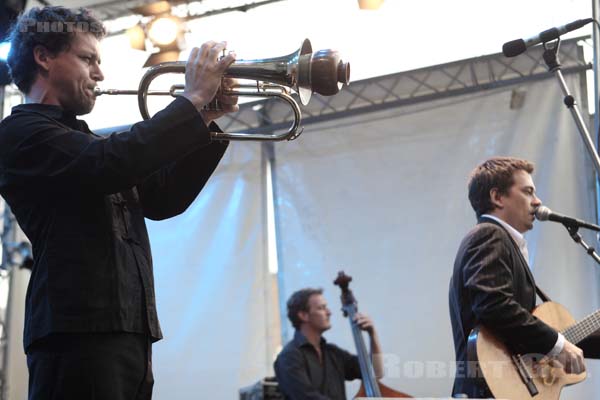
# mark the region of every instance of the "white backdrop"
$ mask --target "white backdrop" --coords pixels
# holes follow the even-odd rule
[[[466,176],[477,163],[492,155],[513,155],[533,160],[539,165],[534,177],[540,197],[552,208],[584,219],[595,220],[593,173],[583,146],[555,82],[551,79],[518,87],[527,94],[522,109],[509,110],[512,87],[307,126],[304,134],[297,141],[276,144],[275,182],[281,306],[295,289],[307,286],[322,286],[334,312],[332,329],[325,337],[352,351],[351,334],[339,311],[338,293],[332,282],[340,268],[355,278],[352,284],[361,308],[374,318],[387,356],[387,385],[416,396],[449,396],[451,385],[450,365],[454,359],[447,305],[448,284],[454,256],[461,238],[475,221],[466,196]],[[238,389],[271,374],[269,298],[273,295],[267,270],[264,183],[260,144],[234,142],[203,192],[185,214],[171,220],[149,224],[155,264],[157,302],[165,339],[154,346],[155,399],[175,400],[205,398],[236,399]],[[528,236],[532,265],[539,284],[557,301],[567,306],[578,320],[600,306],[599,283],[600,269],[574,244],[560,225],[539,223]],[[565,391],[563,400],[592,399],[600,392],[600,362],[588,361],[589,379]],[[579,81],[573,75],[567,80],[578,98]],[[288,321],[282,319],[285,341],[291,337]],[[594,235],[586,235],[588,242],[597,246]]]
[[[153,250],[158,311],[165,339],[154,345],[155,399],[236,399],[238,388],[263,377],[270,360],[266,360],[267,333],[266,298],[264,291],[266,275],[265,231],[264,227],[260,145],[255,142],[242,145],[231,145],[224,160],[192,206],[181,216],[162,222],[147,222]]]
[[[327,339],[353,350],[352,336],[339,310],[339,289],[331,284],[340,269],[354,277],[352,285],[360,307],[374,318],[387,358],[388,372],[383,382],[396,389],[421,397],[450,395],[452,383],[451,362],[455,360],[448,312],[448,286],[455,254],[462,237],[476,221],[468,202],[466,186],[468,173],[479,163],[492,155],[510,155],[530,159],[538,165],[534,177],[539,195],[546,204],[562,212],[593,221],[595,217],[593,171],[569,112],[564,108],[557,83],[551,79],[519,87],[526,95],[524,106],[517,110],[509,109],[512,87],[314,125],[295,144],[276,147],[277,166],[275,174],[280,258],[280,290],[283,302],[293,291],[306,286],[322,286],[334,315],[332,330],[326,334]],[[538,224],[527,236],[534,272],[540,284],[554,300],[563,303],[578,319],[599,308],[599,269],[557,223]],[[590,361],[590,377],[586,382],[565,391],[563,399],[596,398],[600,390],[600,362]],[[569,86],[578,94],[579,80],[571,76]],[[592,235],[586,235],[591,244],[598,244]],[[287,323],[286,340],[293,335]]]

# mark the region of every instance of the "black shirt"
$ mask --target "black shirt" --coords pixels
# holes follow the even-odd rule
[[[345,380],[361,379],[361,373],[358,358],[333,344],[327,343],[323,337],[320,342],[323,363],[320,362],[317,352],[301,332],[297,330],[292,341],[287,344],[278,356],[274,364],[275,371],[280,390],[285,395],[286,399],[299,400],[342,400],[346,400],[345,385]]]
[[[34,262],[26,298],[24,345],[26,349],[34,341],[51,333],[128,332],[147,334],[154,340],[162,338],[156,310],[151,253],[144,218],[159,220],[178,215],[189,206],[213,172],[226,149],[227,143],[211,142],[209,130],[194,106],[187,99],[178,98],[151,119],[133,125],[130,131],[103,137],[92,134],[86,123],[66,113],[58,106],[27,104],[14,107],[12,114],[0,123],[0,193],[10,206],[23,230],[32,243]]]

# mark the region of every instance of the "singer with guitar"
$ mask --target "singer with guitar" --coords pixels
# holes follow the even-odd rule
[[[452,395],[464,393],[470,397],[494,397],[476,362],[468,350],[469,336],[475,328],[482,326],[491,332],[514,353],[545,355],[559,362],[567,374],[582,374],[585,370],[583,350],[570,342],[560,333],[532,313],[536,304],[536,285],[528,264],[527,243],[522,234],[533,228],[534,214],[541,203],[535,192],[535,188],[531,175],[534,169],[533,164],[525,160],[505,157],[493,157],[475,168],[468,183],[469,199],[478,219],[478,223],[464,238],[457,253],[449,290],[449,304],[457,364],[457,370]]]
[[[325,340],[322,335],[326,331],[331,328],[330,318],[331,314],[321,289],[306,288],[294,292],[287,303],[288,318],[295,329],[294,339],[285,346],[275,361],[274,368],[280,389],[287,399],[296,400],[346,400],[345,381],[362,378],[358,357]],[[358,326],[369,333],[373,365],[376,377],[380,379],[383,375],[383,365],[381,348],[375,328],[371,319],[363,314],[357,314],[356,321]]]

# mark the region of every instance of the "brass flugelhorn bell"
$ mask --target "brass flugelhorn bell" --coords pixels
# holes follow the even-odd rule
[[[227,70],[224,77],[249,80],[255,80],[256,84],[239,84],[228,90],[225,94],[254,97],[276,97],[285,102],[293,109],[294,121],[287,131],[279,134],[261,134],[245,132],[211,132],[213,139],[238,140],[293,140],[302,133],[300,107],[291,95],[291,90],[297,92],[303,106],[308,103],[313,92],[326,96],[334,95],[345,85],[349,84],[350,76],[350,64],[342,61],[338,52],[330,49],[313,52],[310,41],[306,38],[298,50],[285,56],[266,59],[246,60],[237,60]],[[185,85],[172,85],[168,91],[149,90],[150,83],[160,75],[168,73],[185,73],[186,61],[165,62],[149,68],[140,82],[138,90],[121,90],[113,89],[103,90],[96,88],[95,95],[107,94],[111,95],[124,94],[137,95],[140,112],[144,119],[150,118],[147,105],[147,95],[164,95],[177,96],[182,93]]]

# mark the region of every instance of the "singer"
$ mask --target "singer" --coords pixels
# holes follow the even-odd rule
[[[582,350],[566,340],[564,336],[531,314],[537,302],[535,281],[529,266],[527,244],[523,234],[533,228],[534,214],[541,202],[537,196],[531,175],[534,170],[533,164],[526,160],[504,157],[494,157],[479,165],[471,174],[468,185],[469,200],[479,222],[464,238],[457,253],[449,291],[449,304],[457,364],[466,366],[466,370],[457,369],[452,395],[464,393],[471,397],[493,397],[484,379],[477,376],[476,366],[467,364],[467,342],[469,333],[478,325],[485,325],[514,352],[544,354],[557,358],[563,365],[567,373],[578,373],[585,370]]]

